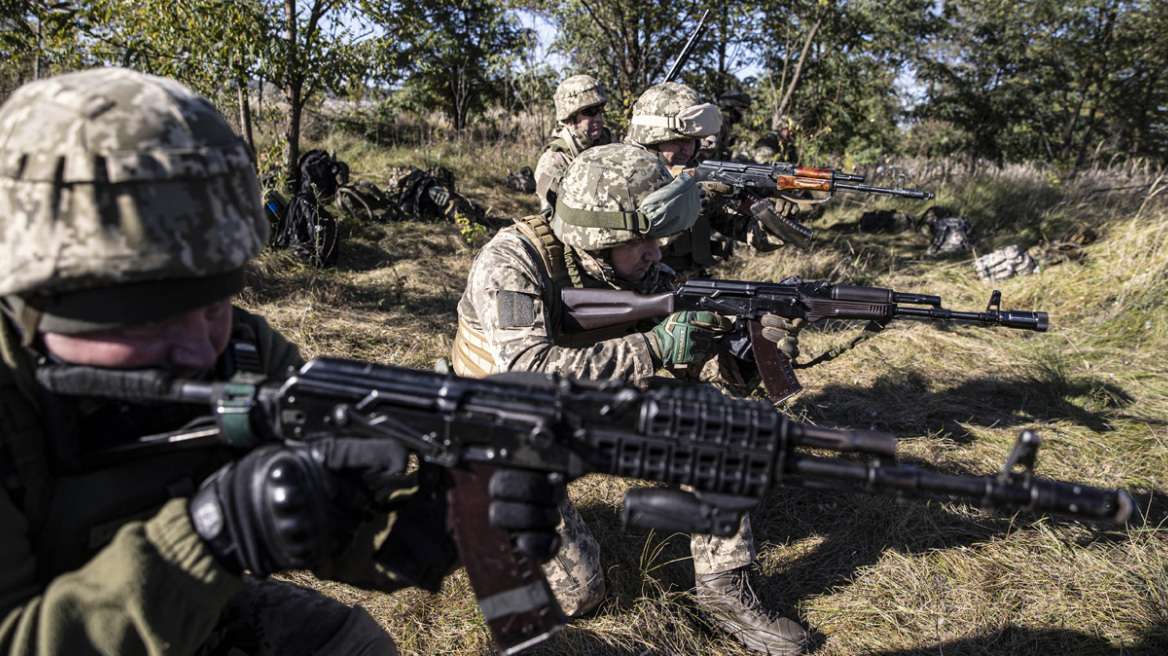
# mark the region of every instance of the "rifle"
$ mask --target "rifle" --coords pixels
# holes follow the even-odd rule
[[[594,472],[695,488],[693,494],[670,488],[637,488],[626,493],[622,517],[627,526],[728,536],[736,533],[742,515],[778,486],[839,487],[913,497],[951,498],[983,507],[1062,513],[1079,519],[1124,522],[1135,506],[1129,493],[1033,477],[1039,437],[1027,431],[1020,436],[1000,474],[988,476],[951,475],[895,465],[896,437],[868,431],[827,429],[793,422],[764,402],[738,400],[689,386],[642,391],[620,382],[590,382],[534,373],[508,374],[475,379],[335,358],[316,358],[284,379],[242,374],[228,382],[183,381],[158,370],[123,371],[61,365],[38,368],[37,379],[53,393],[196,404],[209,408],[214,421],[173,434],[148,436],[117,448],[118,456],[213,440],[241,448],[267,441],[302,443],[329,436],[396,440],[416,454],[424,468],[449,471],[449,519],[460,554],[484,616],[502,654],[513,654],[556,633],[566,622],[538,565],[514,550],[508,533],[490,526],[488,482],[498,466],[560,472],[569,480]],[[434,591],[440,586],[441,576],[411,583]],[[850,458],[822,455],[822,451],[853,454]]]
[[[847,174],[828,169],[804,167],[782,162],[767,165],[724,161],[706,160],[692,168],[684,169],[675,166],[673,173],[689,172],[698,183],[708,185],[721,184],[730,186],[741,199],[739,211],[759,218],[772,233],[802,249],[809,246],[814,233],[811,228],[788,217],[775,214],[762,199],[775,196],[796,202],[803,200],[784,193],[801,190],[831,192],[841,191],[925,200],[935,197],[932,191],[864,185],[865,175]]]
[[[678,55],[666,76],[663,82],[669,82],[674,81],[687,60],[696,43],[703,31],[704,25],[710,10],[706,9],[703,13],[695,29]]]
[[[943,308],[940,296],[897,292],[883,288],[835,284],[825,281],[770,283],[702,279],[692,279],[681,284],[675,292],[647,295],[620,290],[569,288],[562,290],[562,300],[565,311],[561,324],[565,332],[573,333],[628,324],[645,319],[663,317],[678,311],[705,310],[737,319],[735,329],[721,341],[739,359],[756,363],[767,392],[773,402],[784,401],[803,389],[794,372],[796,366],[769,341],[762,337],[760,320],[763,315],[776,314],[789,320],[800,319],[809,323],[825,319],[861,319],[870,321],[866,336],[880,331],[888,321],[899,318],[964,323],[1046,332],[1049,320],[1046,312],[1002,311],[1000,291],[994,289],[985,312],[961,312]],[[837,356],[843,351],[836,349],[798,367],[805,368]]]

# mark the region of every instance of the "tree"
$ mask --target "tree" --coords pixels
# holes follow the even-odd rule
[[[849,153],[862,160],[874,160],[882,154],[897,151],[900,133],[898,125],[905,108],[896,88],[898,79],[918,57],[924,44],[941,26],[930,0],[910,0],[894,3],[872,0],[821,0],[811,3],[788,0],[760,0],[757,10],[762,22],[783,27],[761,46],[766,72],[759,89],[771,112],[772,129],[787,114],[802,121],[804,135],[815,138],[818,150]]]
[[[86,53],[78,48],[79,9],[67,1],[6,0],[0,13],[0,68],[3,72],[0,78],[4,93],[27,81],[79,67],[86,59]]]
[[[695,22],[701,14],[701,3],[694,1],[678,3],[661,0],[544,0],[531,6],[550,18],[559,28],[559,36],[554,47],[569,58],[573,74],[583,73],[596,75],[606,86],[613,98],[608,102],[624,116],[628,115],[636,98],[652,84],[662,81],[673,59],[681,50]],[[691,56],[690,63],[696,65],[711,51],[708,42],[702,42]],[[692,71],[687,65],[687,76]]]
[[[422,0],[403,2],[394,1],[364,2],[364,9],[369,18],[384,29],[379,48],[383,58],[383,82],[391,85],[404,78],[403,87],[417,105],[441,109],[451,117],[456,130],[463,130],[471,116],[502,99],[509,68],[531,41],[531,35],[507,15],[503,4],[495,0]]]
[[[1163,0],[1124,1],[1118,0],[1032,0],[1020,3],[1003,0],[962,0],[949,7],[951,20],[936,54],[921,66],[921,78],[929,87],[927,102],[915,113],[920,118],[945,120],[966,133],[968,154],[1000,161],[1045,160],[1072,170],[1082,166],[1090,156],[1147,154],[1163,159],[1165,144],[1163,109],[1168,101],[1164,83],[1168,54],[1167,31]]]

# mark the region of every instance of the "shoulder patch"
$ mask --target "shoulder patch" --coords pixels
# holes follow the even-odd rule
[[[499,291],[496,295],[497,310],[500,328],[505,329],[529,327],[534,326],[534,300],[532,296],[518,292],[510,291]]]

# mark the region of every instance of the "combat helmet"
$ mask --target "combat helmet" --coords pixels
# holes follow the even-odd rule
[[[558,86],[554,95],[555,111],[555,119],[562,123],[568,121],[573,115],[586,108],[604,104],[608,98],[606,91],[597,79],[589,75],[575,75],[566,79]]]
[[[634,104],[628,134],[629,141],[644,146],[649,146],[678,139],[697,139],[719,133],[722,121],[717,106],[710,103],[702,103],[698,93],[687,86],[672,82],[666,82],[651,87],[642,94]]]
[[[611,144],[587,149],[571,163],[563,176],[551,223],[552,230],[559,240],[571,247],[588,251],[596,251],[646,239],[667,237],[690,228],[697,218],[700,208],[700,197],[696,184],[687,172],[675,178],[653,153],[629,144]]]
[[[746,109],[750,107],[752,100],[749,94],[740,90],[728,90],[719,96],[718,100],[718,104],[721,109],[737,108],[742,109]]]
[[[243,289],[245,263],[263,249],[270,228],[261,211],[260,190],[250,150],[208,100],[174,81],[115,67],[72,73],[30,83],[16,90],[0,108],[0,294],[26,332],[78,333],[154,321],[221,300]]]

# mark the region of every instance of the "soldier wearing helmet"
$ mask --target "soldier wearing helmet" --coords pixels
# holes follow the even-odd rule
[[[700,159],[708,159],[724,161],[747,161],[745,153],[735,152],[736,136],[734,132],[742,123],[745,115],[751,104],[751,97],[746,93],[739,90],[731,90],[723,93],[718,99],[718,106],[723,120],[720,131],[715,135],[706,139],[700,152]]]
[[[589,75],[576,75],[568,78],[559,85],[554,95],[555,117],[560,127],[552,140],[545,146],[535,168],[536,192],[543,210],[549,209],[553,203],[548,197],[549,191],[554,193],[558,186],[557,177],[561,175],[575,157],[590,147],[611,143],[611,134],[604,124],[603,110],[608,98],[607,92],[597,79]]]
[[[717,106],[702,102],[698,93],[689,87],[678,83],[668,82],[649,87],[634,104],[627,141],[658,153],[671,170],[678,171],[694,162],[702,139],[719,134],[724,125],[722,115]],[[780,248],[785,243],[768,230],[765,224],[746,209],[751,205],[742,203],[726,185],[702,183],[703,211],[691,230],[674,241],[663,260],[683,278],[707,274],[709,267],[733,255],[733,242],[744,243],[757,250],[767,252]],[[795,213],[797,209],[794,204],[784,202],[781,208],[768,199],[771,211],[778,213]],[[740,104],[742,94],[733,97],[731,104]]]
[[[672,290],[672,271],[661,263],[661,242],[688,229],[699,214],[699,194],[689,173],[673,177],[657,155],[629,144],[612,144],[585,150],[565,171],[551,216],[540,214],[522,219],[496,235],[477,256],[458,307],[459,325],[452,356],[455,373],[480,377],[498,372],[527,371],[570,374],[586,379],[646,382],[661,368],[685,379],[716,351],[715,339],[729,327],[728,320],[707,312],[676,313],[657,324],[627,331],[569,335],[563,333],[560,292],[567,287],[595,287],[653,293]],[[799,626],[785,619],[761,618],[765,611],[745,608],[741,599],[751,596],[743,571],[755,557],[748,519],[737,536],[727,539],[693,535],[692,548],[702,604],[729,621],[721,626],[757,642],[760,634],[771,639],[762,643],[776,652],[781,640],[798,648],[806,638]],[[605,587],[597,543],[570,502],[560,506],[562,549],[544,568],[562,609],[570,616],[582,615],[603,601]],[[736,619],[740,610],[751,614],[748,627]]]
[[[798,164],[798,154],[795,142],[796,135],[802,127],[799,121],[792,117],[784,114],[777,117],[772,124],[773,129],[762,136],[754,143],[751,153],[752,160],[761,164],[769,164],[773,162],[782,162]]]
[[[269,237],[251,152],[209,102],[175,81],[112,68],[78,72],[21,86],[0,108],[0,425],[0,643],[19,653],[394,654],[394,643],[369,613],[265,575],[287,569],[310,569],[319,576],[382,589],[399,587],[393,563],[378,561],[375,550],[400,537],[384,533],[391,516],[371,509],[363,474],[392,486],[404,468],[409,453],[394,443],[352,445],[341,439],[323,439],[308,447],[267,445],[242,455],[220,445],[204,422],[205,408],[58,393],[58,373],[92,380],[108,369],[163,369],[176,377],[224,380],[236,373],[282,375],[302,362],[299,352],[261,318],[233,306],[230,298],[244,287],[247,264]],[[427,535],[437,563],[449,541],[442,526],[416,535]],[[554,514],[554,500],[540,502]]]

